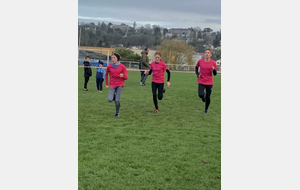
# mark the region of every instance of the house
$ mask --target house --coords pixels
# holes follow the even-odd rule
[[[172,33],[169,32],[165,34],[165,37],[172,37]]]
[[[112,29],[116,30],[118,28],[123,32],[125,33],[125,31],[126,33],[129,27],[128,25],[112,25]]]
[[[221,46],[217,46],[219,47],[215,47],[214,50],[221,50]]]
[[[173,34],[183,35],[181,34],[185,33],[183,34],[189,34],[191,33],[187,31],[190,31],[188,29],[178,28],[174,28],[170,29],[167,31]]]

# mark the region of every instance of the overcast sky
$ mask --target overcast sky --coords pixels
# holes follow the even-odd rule
[[[124,23],[132,26],[134,21],[136,21],[137,26],[143,26],[147,24],[154,25],[158,25],[165,28],[177,28],[200,27],[201,29],[210,28],[216,31],[221,29],[221,0],[182,0],[184,1],[176,0],[151,0],[147,1],[127,0],[78,0],[78,18],[79,22],[95,22],[96,24],[103,21],[107,24],[109,22],[116,24]]]

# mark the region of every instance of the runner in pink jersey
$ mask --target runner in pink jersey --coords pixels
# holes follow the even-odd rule
[[[108,65],[107,68],[105,75],[106,88],[108,88],[108,73],[110,76],[110,82],[109,80],[110,87],[108,95],[108,101],[110,102],[115,101],[116,111],[115,117],[120,117],[119,111],[120,107],[120,98],[124,85],[124,81],[128,79],[127,71],[125,66],[119,61],[120,57],[120,55],[116,53],[113,53],[113,55],[111,57],[113,63]]]
[[[195,72],[197,76],[198,80],[198,94],[204,103],[205,101],[205,108],[204,113],[208,114],[208,108],[210,104],[211,101],[210,98],[211,93],[213,84],[213,80],[212,73],[214,76],[217,75],[217,66],[215,61],[211,59],[212,53],[210,49],[206,49],[205,54],[205,58],[199,59],[195,68]],[[206,90],[206,94],[205,95],[204,89]],[[199,69],[200,67],[200,71],[199,73]]]
[[[155,55],[155,61],[151,63],[150,67],[150,71],[146,71],[145,74],[147,75],[152,73],[153,71],[152,82],[152,86],[153,100],[155,107],[155,113],[159,113],[157,98],[157,89],[158,91],[158,99],[161,100],[163,99],[163,93],[165,92],[164,85],[164,80],[165,82],[164,75],[165,70],[168,74],[167,82],[168,88],[170,85],[170,72],[167,67],[165,63],[162,61],[161,60],[161,54],[160,52],[156,52]]]

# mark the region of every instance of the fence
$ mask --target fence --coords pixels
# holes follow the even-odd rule
[[[91,66],[97,66],[100,64],[98,62],[100,61],[97,59],[91,59],[90,62]],[[85,62],[85,57],[79,57],[78,61],[78,65],[83,65],[84,60]],[[100,60],[103,62],[103,66],[106,67],[107,67],[108,63],[107,65],[107,60]]]
[[[186,65],[170,64],[166,64],[169,70],[174,71],[179,71],[194,72],[195,70],[195,65]],[[131,69],[140,69],[140,62],[132,61],[121,61],[122,65],[123,63],[125,67]],[[96,60],[92,59],[90,62],[92,66],[98,66],[98,61],[100,60]],[[218,65],[217,68],[217,73],[221,74],[221,65]],[[83,66],[83,59],[79,59],[78,64],[82,66]],[[107,62],[106,64],[105,60],[101,60],[104,62],[103,66],[106,67],[107,67]]]
[[[190,71],[194,72],[195,70],[195,65],[186,65],[170,64],[166,64],[169,70],[174,71],[188,71],[192,72]],[[220,65],[218,66],[217,67],[217,73],[219,73],[220,75],[221,71],[221,65]]]
[[[126,68],[135,69],[140,69],[140,62],[132,61],[121,61],[121,63],[125,65]]]
[[[195,66],[191,65],[186,65],[170,64],[166,64],[169,70],[178,71],[195,71]]]

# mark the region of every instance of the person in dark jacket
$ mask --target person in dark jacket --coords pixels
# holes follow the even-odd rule
[[[150,49],[146,48],[141,52],[141,61],[140,59],[141,65],[141,80],[140,84],[143,86],[145,86],[145,82],[146,80],[148,75],[145,74],[145,70],[149,70],[150,66],[149,65],[149,61],[148,54],[149,50]]]
[[[99,66],[97,67],[96,80],[97,90],[98,92],[102,92],[103,86],[102,86],[105,76],[105,69],[103,67],[103,63],[100,59],[99,61]]]
[[[84,75],[85,79],[84,88],[85,91],[88,91],[87,86],[87,82],[88,84],[89,79],[92,75],[92,73],[90,61],[90,57],[88,56],[86,56],[86,60],[84,62]]]

